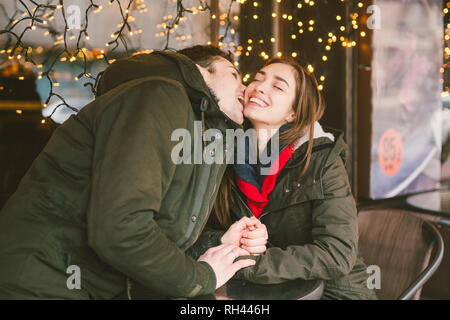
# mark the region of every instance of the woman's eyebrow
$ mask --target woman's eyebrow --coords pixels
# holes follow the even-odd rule
[[[274,78],[285,83],[288,87],[289,89],[289,85],[288,82],[284,79],[278,76],[274,76]]]
[[[289,88],[289,85],[287,81],[281,77],[277,76],[274,76],[274,77],[276,80],[284,82]],[[264,76],[266,76],[266,73],[263,71],[259,71],[255,74],[260,74]]]

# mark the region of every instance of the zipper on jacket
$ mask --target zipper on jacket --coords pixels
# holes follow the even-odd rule
[[[247,209],[251,215],[252,216],[254,216],[253,212],[251,210],[245,202],[240,193],[236,190],[234,186],[231,187],[235,190],[234,191],[238,194],[238,197],[241,202]],[[262,212],[258,219],[260,219],[264,216],[273,211],[265,211],[267,212]]]
[[[236,189],[234,186],[231,186],[231,187],[235,192],[238,196],[238,198],[240,201],[245,207],[251,215],[252,216],[254,216],[253,212],[251,210],[245,202],[241,195]]]
[[[215,182],[214,186],[213,191],[210,196],[208,200],[207,209],[208,217],[209,217],[211,201],[212,197],[214,194],[216,190],[217,186],[217,182]],[[218,174],[217,174],[214,180],[215,181],[216,181]],[[206,224],[208,219],[205,219],[205,224]]]

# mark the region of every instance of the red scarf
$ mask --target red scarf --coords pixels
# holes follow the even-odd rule
[[[291,157],[294,151],[293,145],[290,145],[284,149],[271,167],[268,175],[264,178],[262,186],[255,185],[256,179],[245,179],[243,178],[249,174],[260,174],[254,172],[248,166],[249,170],[242,166],[239,171],[235,171],[237,184],[242,193],[247,197],[247,201],[248,207],[258,219],[269,201],[270,195],[275,185],[277,177],[280,172]]]

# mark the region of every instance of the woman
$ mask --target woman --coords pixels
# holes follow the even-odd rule
[[[227,230],[233,222],[245,217],[257,217],[268,230],[267,251],[265,239],[252,235],[252,231],[243,232],[240,240],[240,246],[253,254],[264,253],[254,256],[257,265],[240,270],[234,277],[262,284],[278,283],[295,279],[322,279],[326,281],[323,299],[376,299],[375,293],[367,288],[367,276],[366,267],[357,252],[358,231],[356,206],[351,192],[345,167],[346,147],[342,135],[336,132],[326,133],[318,122],[324,111],[324,104],[315,78],[294,61],[277,58],[269,61],[257,74],[246,90],[244,114],[256,131],[256,148],[260,156],[279,138],[279,156],[270,169],[270,175],[263,175],[261,169],[269,169],[259,162],[253,165],[248,163],[234,165],[229,167],[222,183],[214,209],[215,222],[210,220],[210,226],[218,222],[222,230]],[[235,241],[228,233],[207,230],[200,241],[209,246]],[[248,161],[251,146],[247,145],[245,154]],[[266,134],[272,131],[274,135]]]

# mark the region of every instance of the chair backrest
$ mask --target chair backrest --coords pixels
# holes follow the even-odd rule
[[[433,238],[427,233],[423,227],[424,220],[403,210],[385,209],[379,209],[375,210],[363,210],[358,213],[359,235],[359,251],[367,265],[376,265],[380,267],[381,279],[381,288],[376,291],[378,298],[391,300],[396,299],[415,281],[420,274],[428,265],[433,247]],[[419,289],[412,299],[419,299],[421,290]]]

